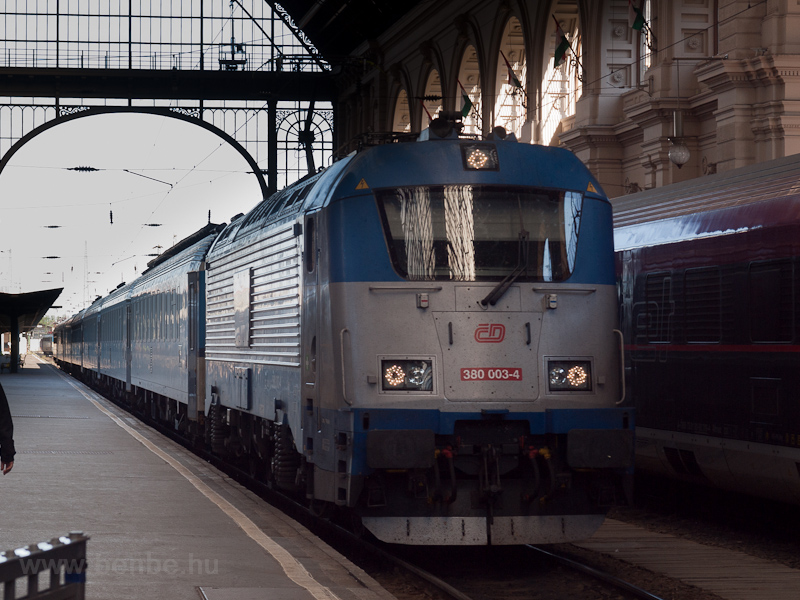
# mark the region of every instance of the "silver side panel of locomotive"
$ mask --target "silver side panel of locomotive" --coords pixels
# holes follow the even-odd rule
[[[267,231],[260,230],[236,240],[222,251],[210,254],[206,291],[206,399],[268,419],[281,421],[290,404],[295,404],[300,392],[300,361],[301,245],[302,239],[292,220]]]
[[[272,199],[261,204],[239,222],[233,223],[220,236],[208,254],[206,293],[206,413],[212,404],[245,412],[272,421],[289,424],[295,436],[295,445],[302,453],[301,420],[301,399],[313,402],[315,391],[314,381],[301,381],[301,365],[307,356],[313,330],[308,320],[303,323],[303,303],[314,302],[313,307],[305,309],[306,315],[314,315],[313,322],[328,318],[323,304],[316,304],[317,286],[327,288],[315,272],[307,273],[303,265],[303,246],[308,237],[303,214],[323,214],[317,208],[323,206],[349,160],[344,158],[317,177],[284,190],[287,205],[295,191],[306,190],[302,200],[304,208],[297,217],[289,217],[266,224]],[[314,236],[325,229],[318,224],[313,232]],[[321,240],[314,248],[323,247]]]

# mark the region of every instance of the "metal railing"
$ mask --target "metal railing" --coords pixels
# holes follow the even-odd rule
[[[23,600],[84,600],[87,563],[86,558],[86,542],[90,539],[81,532],[70,532],[69,535],[54,538],[47,542],[42,542],[0,553],[0,582],[3,586],[3,600],[13,600],[17,598],[16,591],[18,580],[27,578],[27,592]],[[49,583],[46,588],[40,589],[45,583],[39,580],[42,573],[49,573]]]
[[[125,53],[123,48],[102,49],[67,49],[57,52],[51,48],[0,48],[0,67],[27,68],[133,69],[154,70],[222,70],[276,72],[319,72],[331,69],[330,65],[317,56],[299,53],[281,52],[271,52],[268,46],[249,47],[242,45],[242,50],[231,50],[230,44],[210,44],[180,52],[158,51]],[[205,60],[200,59],[201,54],[205,55]]]

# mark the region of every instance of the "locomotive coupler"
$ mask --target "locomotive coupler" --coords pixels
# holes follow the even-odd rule
[[[434,499],[441,500],[446,504],[452,504],[457,498],[457,486],[454,463],[454,453],[452,447],[448,446],[447,448],[436,452],[436,458],[434,461],[434,470],[435,482]],[[450,489],[444,493],[439,465],[439,458],[444,458],[447,464],[450,482]]]
[[[428,481],[424,471],[415,470],[409,473],[408,486],[409,484],[409,491],[414,498],[429,498]]]
[[[479,477],[480,485],[480,497],[482,502],[486,503],[490,507],[494,505],[495,501],[503,492],[500,476],[501,469],[500,464],[501,451],[492,445],[488,445],[481,448],[482,464]]]
[[[537,458],[539,454],[539,450],[532,446],[523,450],[523,454],[529,463],[529,469],[524,470],[524,473],[532,473],[531,477],[524,476],[524,484],[522,498],[525,503],[530,503],[538,497],[541,484],[541,475]]]

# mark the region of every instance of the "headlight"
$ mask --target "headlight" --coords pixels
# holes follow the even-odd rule
[[[480,170],[499,170],[499,162],[496,148],[493,144],[479,143],[461,144],[462,156],[464,169],[469,171]]]
[[[382,380],[382,390],[387,391],[399,390],[404,391],[431,391],[433,379],[432,374],[432,361],[426,360],[381,360]]]
[[[588,391],[592,389],[591,368],[591,363],[587,361],[548,361],[548,382],[550,391]]]

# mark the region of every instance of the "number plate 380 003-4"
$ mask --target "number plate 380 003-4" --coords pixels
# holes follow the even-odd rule
[[[523,377],[521,368],[461,368],[461,381],[522,381]]]

